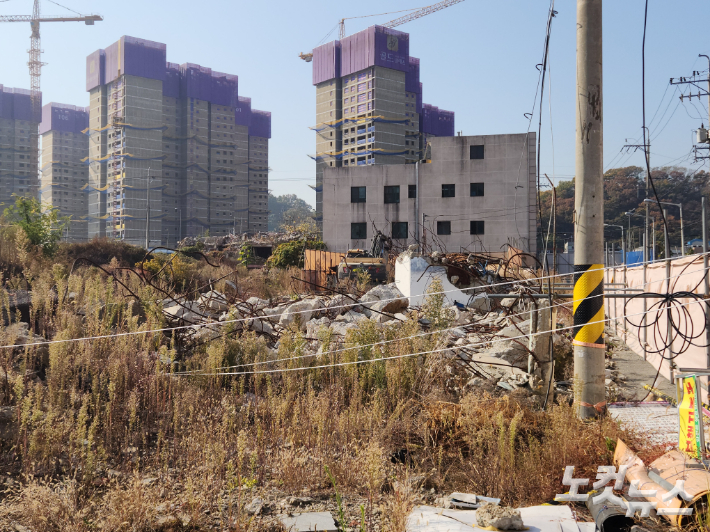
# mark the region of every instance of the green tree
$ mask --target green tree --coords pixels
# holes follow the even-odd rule
[[[683,204],[684,236],[687,241],[701,237],[701,196],[710,194],[710,174],[704,171],[693,171],[680,167],[661,167],[652,169],[651,175],[660,201]],[[631,212],[640,215],[645,214],[645,169],[635,166],[611,169],[604,173],[604,221],[608,224],[629,227],[629,217],[624,213]],[[556,212],[557,244],[560,251],[565,240],[572,240],[574,213],[574,180],[560,182],[556,188]],[[543,243],[546,236],[552,204],[552,191],[548,190],[540,193],[542,217],[539,227],[539,242]],[[668,215],[667,219],[670,243],[675,248],[680,248],[680,237],[679,208],[666,205]],[[657,204],[653,203],[649,207],[650,216],[656,219],[655,229],[658,257],[664,256],[663,241],[663,227],[659,210]],[[632,248],[640,245],[640,235],[643,230],[643,219],[634,215],[631,219]],[[621,247],[620,231],[610,229],[606,234],[607,241]],[[655,199],[653,192],[649,191],[650,198]],[[552,248],[550,240],[548,250]]]
[[[4,216],[12,226],[17,227],[23,231],[31,245],[39,247],[45,256],[52,256],[56,251],[64,229],[70,221],[70,217],[60,217],[59,209],[48,204],[43,205],[35,198],[15,195],[15,204],[5,209]]]
[[[295,226],[300,224],[312,218],[314,210],[307,202],[295,195],[291,194],[276,196],[269,194],[268,204],[269,212],[268,229],[271,231],[284,230],[284,225]]]

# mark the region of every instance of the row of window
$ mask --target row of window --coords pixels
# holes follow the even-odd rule
[[[395,203],[400,203],[400,186],[384,186],[384,204]],[[351,187],[351,203],[366,203],[367,199],[367,187],[362,186]],[[484,197],[485,183],[470,183],[470,197]],[[456,197],[456,184],[442,184],[442,198]],[[416,185],[408,185],[408,198],[416,198]]]
[[[393,239],[405,239],[409,238],[408,222],[392,222],[391,229],[391,234]],[[359,222],[357,223],[351,223],[351,240],[361,240],[367,238],[367,222]],[[469,229],[470,235],[483,235],[485,232],[485,221],[478,220],[470,221],[470,225]],[[436,231],[438,236],[444,236],[451,235],[451,221],[437,221]]]

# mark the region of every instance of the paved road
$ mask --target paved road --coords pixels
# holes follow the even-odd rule
[[[608,328],[609,340],[614,342],[617,346],[613,352],[612,359],[616,364],[616,369],[620,377],[616,382],[621,396],[619,400],[635,401],[643,399],[649,393],[643,388],[644,384],[652,385],[658,369],[652,365],[626,346],[621,338],[614,336]],[[659,375],[656,381],[655,388],[675,398],[676,394],[675,386],[663,375]]]

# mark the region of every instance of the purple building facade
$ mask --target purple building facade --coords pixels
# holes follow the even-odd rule
[[[30,145],[30,135],[32,131],[37,131],[38,123],[32,116],[30,90],[6,87],[0,84],[0,212],[15,201],[14,195],[27,196],[36,196],[39,182],[38,177],[38,168],[36,155],[32,156],[32,151]]]
[[[271,136],[271,114],[251,109],[251,101],[239,96],[238,77],[192,63],[177,64],[166,61],[166,45],[126,36],[104,50],[98,50],[87,57],[87,89],[91,99],[89,135],[95,139],[88,161],[90,170],[89,237],[104,235],[142,245],[173,245],[187,236],[224,235],[233,232],[267,231],[268,159],[268,142]],[[252,144],[265,154],[255,162],[251,156]]]
[[[65,241],[76,242],[85,241],[88,237],[88,196],[84,189],[88,178],[88,169],[84,162],[89,155],[89,137],[83,133],[89,126],[89,113],[87,108],[51,102],[42,107],[42,121],[39,128],[41,139],[40,176],[39,198],[42,203],[50,204],[59,210],[62,216],[69,216],[69,224],[63,237]]]
[[[410,37],[407,33],[380,26],[373,26],[339,41],[333,41],[313,49],[313,84],[316,88],[316,145],[316,154],[312,157],[316,162],[316,208],[319,221],[323,211],[323,173],[325,168],[357,165],[414,163],[423,158],[427,136],[454,136],[454,113],[423,104],[420,76],[420,59],[410,56]]]

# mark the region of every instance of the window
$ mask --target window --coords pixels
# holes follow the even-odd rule
[[[351,239],[355,240],[360,239],[366,239],[366,223],[351,223]]]
[[[357,88],[358,92],[360,92],[366,90],[366,83],[360,83]]]
[[[437,235],[450,235],[451,233],[451,222],[449,221],[437,221]]]
[[[442,197],[455,197],[455,184],[442,184]]]
[[[416,198],[417,196],[417,186],[415,185],[408,185],[408,198]]]
[[[366,203],[366,187],[362,186],[360,187],[351,187],[351,203]]]
[[[473,197],[484,196],[484,183],[470,183],[470,196]]]
[[[400,186],[384,186],[384,204],[400,203]]]
[[[358,81],[362,81],[362,80],[366,79],[367,73],[363,72],[358,74]]]
[[[392,239],[408,239],[408,222],[392,222]]]
[[[470,234],[473,235],[482,235],[484,234],[485,226],[485,222],[483,221],[471,221],[470,224]]]
[[[365,112],[366,108],[366,106],[365,104],[362,104],[358,105],[358,113],[360,113]]]
[[[367,98],[366,94],[364,93],[362,93],[357,96],[357,100],[358,102],[362,102],[366,100]]]
[[[484,159],[484,145],[471,145],[470,148],[470,159]]]

